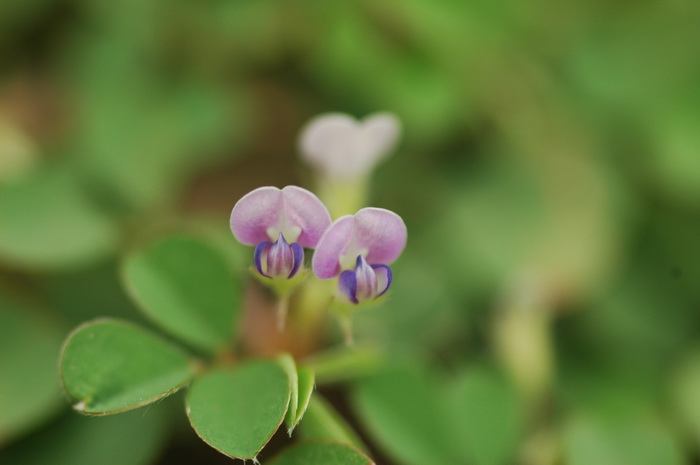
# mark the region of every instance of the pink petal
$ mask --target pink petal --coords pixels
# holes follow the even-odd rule
[[[284,201],[284,208],[287,220],[290,224],[301,228],[301,235],[294,241],[290,240],[289,242],[298,242],[302,247],[309,248],[315,248],[321,237],[331,224],[331,218],[327,209],[320,199],[314,194],[307,190],[296,186],[287,186],[282,189]]]
[[[344,269],[350,269],[358,255],[363,255],[369,264],[388,264],[394,261],[401,253],[405,247],[407,238],[406,226],[400,216],[393,212],[379,208],[364,208],[353,216],[346,216],[336,220],[326,232],[319,242],[312,260],[312,267],[315,274],[322,279],[329,279],[337,275],[341,270],[341,260],[346,260]]]
[[[327,230],[320,240],[317,246],[312,259],[312,268],[315,274],[321,279],[329,279],[334,277],[340,273],[340,268],[339,257],[342,255],[352,239],[354,224],[354,216],[347,215],[336,220]]]
[[[241,243],[248,245],[256,245],[262,242],[276,240],[280,231],[290,243],[297,242],[303,247],[314,247],[325,230],[331,223],[329,214],[325,206],[313,193],[296,186],[287,186],[281,190],[270,185],[253,190],[238,201],[234,207],[231,214],[230,223],[233,234]]]

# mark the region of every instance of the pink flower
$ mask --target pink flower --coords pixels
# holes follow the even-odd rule
[[[363,208],[355,214],[342,217],[335,221],[320,239],[312,260],[313,271],[320,279],[330,279],[339,275],[339,289],[351,302],[356,303],[375,299],[388,291],[392,278],[391,270],[387,265],[397,259],[405,247],[407,238],[406,226],[400,216],[388,210],[377,208]]]
[[[287,186],[282,189],[269,186],[256,189],[247,194],[238,201],[232,210],[230,222],[232,231],[237,240],[246,245],[256,246],[255,255],[256,268],[261,275],[270,278],[291,278],[297,273],[303,263],[304,255],[303,248],[314,248],[331,222],[328,211],[322,202],[313,193],[296,186]]]

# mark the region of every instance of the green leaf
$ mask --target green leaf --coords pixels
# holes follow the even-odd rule
[[[173,236],[162,239],[147,249],[129,255],[124,263],[123,274],[128,291],[148,316],[172,334],[200,349],[210,352],[215,352],[231,342],[237,320],[240,294],[236,278],[221,254],[208,244],[192,237]]]
[[[358,378],[374,371],[381,365],[383,354],[378,348],[369,346],[354,346],[352,347],[342,346],[317,353],[311,358],[305,361],[308,366],[313,370],[316,375],[316,381],[320,384],[329,384]]]
[[[289,404],[285,418],[285,424],[290,435],[294,429],[299,398],[299,380],[295,362],[292,356],[286,353],[281,355],[277,358],[278,363],[283,369],[287,375],[290,386],[290,399]]]
[[[673,405],[676,414],[690,434],[696,445],[700,445],[700,396],[697,394],[700,393],[700,352],[696,349],[684,359],[672,377],[671,390]]]
[[[325,400],[321,395],[315,394],[311,398],[304,420],[300,426],[301,437],[305,439],[314,440],[329,440],[350,445],[366,452],[367,448],[357,434],[333,407],[330,403]]]
[[[329,442],[306,442],[290,447],[274,458],[269,465],[374,465],[374,462],[366,456],[350,446]]]
[[[448,395],[444,397],[445,414],[450,422],[450,444],[460,462],[478,465],[500,465],[513,463],[522,428],[523,419],[516,391],[504,378],[487,369],[478,368],[469,370],[466,375],[451,386]]]
[[[393,367],[359,382],[353,394],[353,400],[361,419],[373,436],[397,461],[410,465],[431,465],[437,463],[454,463],[447,446],[447,433],[444,421],[439,411],[439,390],[434,375],[416,363],[405,367]]]
[[[579,414],[570,419],[565,435],[565,463],[572,465],[681,465],[685,463],[684,455],[677,440],[670,430],[663,427],[662,423],[644,415],[634,415],[614,418]]]
[[[60,387],[55,374],[56,355],[60,349],[62,336],[54,321],[42,314],[4,299],[0,299],[0,381],[0,445],[19,435],[52,415],[61,404]]]
[[[289,405],[291,390],[289,379],[283,368],[275,361],[253,361],[232,369],[215,371],[208,373],[194,383],[187,395],[187,409],[190,422],[197,433],[206,443],[229,457],[244,459],[254,459],[282,423]]]
[[[63,169],[44,169],[19,182],[0,189],[0,260],[25,268],[38,269],[50,269],[80,266],[102,258],[110,253],[115,248],[118,236],[114,223],[93,205],[88,193],[82,190],[78,179]]]
[[[151,409],[146,412],[130,412],[119,415],[89,418],[69,412],[47,428],[11,446],[0,453],[3,465],[35,465],[39,464],[68,465],[98,464],[103,465],[144,465],[153,463],[166,438],[167,418],[162,409]]]
[[[173,393],[189,381],[195,373],[196,366],[188,355],[180,349],[151,333],[132,324],[109,319],[102,319],[82,325],[69,335],[62,352],[60,370],[65,389],[76,402],[75,409],[86,414],[110,414],[132,409],[148,404]]]
[[[295,419],[292,425],[292,430],[299,424],[309,407],[312,396],[315,386],[315,374],[309,367],[303,366],[299,366],[297,370],[299,382],[299,399],[296,412]]]
[[[297,367],[293,358],[288,354],[282,354],[277,360],[280,365],[286,372],[290,383],[290,402],[285,419],[285,423],[287,431],[290,436],[300,421],[307,409],[315,383],[315,376],[313,372],[310,368],[302,366]]]

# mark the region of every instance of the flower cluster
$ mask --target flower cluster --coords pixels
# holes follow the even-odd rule
[[[255,267],[260,276],[273,280],[287,280],[295,276],[303,266],[305,248],[315,250],[312,262],[312,270],[317,277],[324,280],[338,277],[338,291],[347,301],[356,304],[373,300],[386,293],[392,282],[392,273],[388,265],[398,258],[405,246],[407,237],[406,227],[400,216],[388,210],[377,208],[363,208],[354,215],[343,216],[331,224],[331,218],[326,208],[318,197],[309,191],[296,186],[287,186],[282,189],[268,186],[259,188],[247,194],[236,203],[231,214],[231,228],[234,235],[241,243],[255,247],[254,257]]]

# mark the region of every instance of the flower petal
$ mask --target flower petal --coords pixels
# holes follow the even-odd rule
[[[343,254],[352,239],[354,226],[354,217],[350,215],[346,215],[336,220],[327,230],[318,243],[312,259],[312,268],[314,273],[321,279],[329,279],[337,276],[340,271],[339,257]]]
[[[349,115],[341,113],[327,113],[319,116],[310,121],[302,130],[299,143],[299,149],[305,159],[331,177],[342,178],[357,178],[365,175],[382,159],[387,155],[397,142],[401,125],[396,117],[388,113],[379,113],[371,115],[360,123]]]
[[[378,293],[376,297],[383,295],[389,288],[391,284],[392,280],[392,271],[388,266],[384,265],[371,265],[374,270],[377,278],[377,285]]]
[[[270,186],[255,189],[244,196],[235,204],[231,214],[230,223],[232,231],[237,240],[246,245],[256,245],[263,242],[276,240],[276,237],[270,237],[267,232],[268,227],[278,224],[282,206],[282,195],[280,189]]]
[[[356,280],[356,298],[358,302],[372,300],[377,297],[377,277],[373,268],[368,264],[364,258],[361,255],[357,257],[356,266],[354,271]]]
[[[362,254],[369,264],[387,264],[393,262],[401,253],[405,247],[407,238],[406,226],[400,216],[388,210],[379,208],[363,208],[353,216],[342,217],[334,222],[319,241],[312,260],[312,267],[315,274],[322,279],[329,279],[339,274],[342,268],[349,269],[354,267],[356,258]]]
[[[340,291],[348,297],[351,302],[355,303],[359,303],[356,296],[357,290],[357,282],[355,272],[351,270],[345,270],[340,274],[338,284]]]
[[[292,251],[294,255],[294,264],[292,269],[288,277],[288,278],[292,278],[298,271],[303,263],[304,259],[304,250],[300,244],[294,242],[291,246]]]
[[[289,243],[297,242],[303,247],[314,247],[325,230],[330,224],[330,216],[325,206],[313,193],[296,186],[287,186],[282,189],[270,186],[266,186],[254,190],[247,194],[238,201],[232,210],[230,222],[233,235],[242,243],[248,245],[256,245],[263,242],[276,240],[279,233],[283,234]]]
[[[400,216],[389,210],[378,208],[363,208],[354,217],[353,245],[358,252],[367,250],[365,258],[369,264],[388,264],[396,260],[405,247],[407,238],[407,230],[404,222]],[[355,251],[349,250],[345,253],[352,253]]]
[[[302,231],[297,238],[286,237],[290,243],[295,242],[306,248],[314,248],[324,233],[331,223],[331,218],[327,209],[321,200],[313,193],[305,189],[295,186],[286,186],[282,191],[284,203],[284,210],[286,215],[287,227],[299,227]],[[284,229],[280,232],[285,233]]]
[[[267,268],[267,255],[269,251],[273,244],[268,241],[266,242],[262,242],[256,246],[254,254],[254,262],[257,269],[260,274],[265,277],[271,277],[263,271]],[[265,264],[263,267],[263,263]]]

